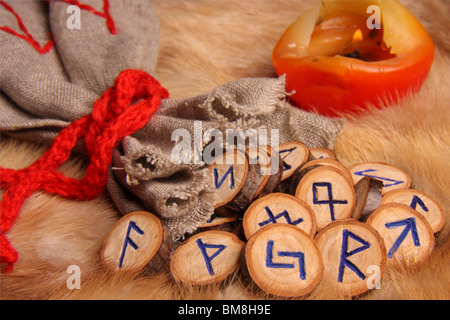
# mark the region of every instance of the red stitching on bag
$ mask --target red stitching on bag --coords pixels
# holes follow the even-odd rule
[[[25,34],[25,35],[18,33],[12,29],[6,26],[1,26],[0,29],[20,38],[26,41],[33,47],[41,54],[43,54],[51,50],[54,44],[54,42],[49,33],[51,39],[42,47],[32,36],[28,31],[19,15],[4,1],[0,1],[0,3],[4,8],[10,12],[16,17],[18,24],[20,28]]]
[[[1,5],[8,11],[12,13],[15,17],[17,21],[20,28],[25,35],[21,34],[10,28],[6,26],[1,26],[0,29],[11,34],[20,38],[26,41],[41,54],[43,54],[51,50],[54,44],[51,34],[49,33],[50,40],[42,47],[33,37],[28,31],[21,18],[13,9],[13,8],[4,1],[0,1],[0,5]],[[77,0],[62,0],[62,1],[72,5],[77,5],[80,9],[89,11],[96,15],[101,17],[106,20],[106,24],[111,34],[117,34],[115,23],[111,16],[109,12],[109,0],[103,0],[103,12],[94,9],[88,5],[82,4]],[[50,2],[50,0],[45,0],[46,3]]]
[[[109,12],[109,0],[103,0],[103,12],[95,10],[95,9],[88,5],[82,4],[77,0],[62,0],[62,1],[72,5],[76,5],[77,6],[81,9],[89,11],[98,16],[102,17],[106,19],[106,24],[111,34],[117,34],[116,29],[114,21],[111,16]]]

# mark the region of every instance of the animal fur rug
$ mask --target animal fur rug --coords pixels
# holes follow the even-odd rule
[[[425,263],[411,267],[387,267],[379,290],[373,290],[359,299],[450,299],[450,172],[449,168],[450,148],[450,41],[448,34],[448,16],[450,12],[450,1],[438,0],[402,0],[428,30],[436,46],[435,59],[428,78],[419,93],[385,109],[371,111],[366,114],[349,118],[334,147],[338,159],[346,166],[365,161],[379,161],[391,163],[407,171],[412,177],[413,187],[426,193],[438,201],[446,213],[447,222],[444,228],[437,236],[435,249]],[[238,275],[221,284],[201,287],[183,285],[174,281],[167,269],[157,274],[111,275],[106,273],[99,258],[103,240],[112,226],[121,217],[106,194],[93,201],[73,201],[42,192],[36,192],[24,203],[19,217],[7,236],[21,256],[11,273],[1,273],[1,299],[239,299],[270,298],[248,291]],[[219,85],[242,77],[276,77],[271,61],[272,49],[283,31],[316,0],[151,0],[161,24],[161,41],[157,68],[158,80],[169,90],[172,99],[187,97],[204,93]],[[46,147],[2,136],[0,154],[0,167],[21,168],[28,166],[44,152]],[[83,158],[74,156],[60,168],[66,175],[81,178],[86,164]],[[72,290],[67,287],[67,266],[77,264],[81,271],[81,288]],[[307,299],[328,299],[343,298],[320,284]]]

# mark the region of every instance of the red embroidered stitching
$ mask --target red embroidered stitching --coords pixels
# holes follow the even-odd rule
[[[5,9],[13,14],[17,20],[18,24],[20,28],[26,35],[20,34],[14,30],[6,26],[1,26],[0,29],[11,34],[20,38],[26,41],[41,54],[43,54],[51,50],[54,44],[54,41],[49,33],[50,40],[42,47],[33,37],[28,31],[19,15],[14,11],[12,7],[8,5],[5,1],[0,1],[0,3]],[[80,9],[89,11],[96,15],[101,17],[106,20],[106,24],[111,34],[117,34],[115,23],[111,16],[109,12],[109,0],[103,0],[103,12],[94,9],[88,5],[82,4],[77,0],[61,0],[69,4],[78,6]],[[51,0],[44,0],[48,3]]]
[[[102,17],[106,19],[106,24],[111,34],[117,34],[116,29],[114,21],[111,16],[109,12],[109,0],[103,0],[103,12],[95,10],[95,9],[88,5],[82,4],[77,0],[62,0],[62,1],[72,5],[76,5],[77,6],[81,9],[89,11],[98,16]]]
[[[18,24],[20,28],[25,34],[25,35],[20,34],[15,31],[9,27],[5,26],[0,27],[0,30],[2,30],[20,38],[26,41],[33,47],[41,54],[43,54],[51,50],[54,44],[53,39],[50,39],[43,47],[36,41],[28,31],[21,19],[19,15],[4,1],[0,1],[0,3],[4,8],[10,12],[16,17]],[[49,34],[50,38],[52,36]]]

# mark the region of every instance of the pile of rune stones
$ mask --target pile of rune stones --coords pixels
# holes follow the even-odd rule
[[[101,255],[105,267],[113,272],[157,272],[168,268],[176,281],[191,285],[205,285],[221,282],[238,272],[246,282],[269,296],[298,297],[310,294],[322,281],[345,297],[354,297],[380,287],[386,264],[420,264],[429,257],[434,247],[435,236],[445,225],[445,215],[438,203],[423,192],[411,188],[411,179],[408,173],[393,165],[380,162],[359,163],[347,168],[337,160],[333,150],[316,148],[308,149],[303,143],[295,141],[281,144],[275,152],[268,146],[242,151],[237,150],[225,151],[208,166],[216,196],[215,212],[208,222],[181,241],[174,241],[157,216],[149,212],[140,211],[127,214],[115,224],[105,239]]]

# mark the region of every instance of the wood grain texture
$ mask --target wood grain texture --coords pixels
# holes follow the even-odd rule
[[[216,197],[215,208],[221,207],[231,202],[241,191],[246,183],[249,172],[249,165],[247,156],[244,153],[234,150],[225,153],[215,158],[213,162],[208,166],[212,179],[211,179],[215,192]]]
[[[350,218],[354,209],[356,200],[354,188],[343,173],[339,170],[330,166],[320,166],[308,172],[300,181],[295,192],[295,196],[304,201],[310,206],[315,214],[317,222],[317,229],[320,230],[334,220]]]
[[[384,241],[387,250],[388,262],[410,265],[419,264],[427,260],[434,248],[435,240],[432,229],[425,218],[407,205],[395,203],[389,203],[380,206],[367,220],[367,223],[379,232]]]
[[[331,159],[336,160],[336,156],[334,152],[334,151],[328,149],[320,148],[311,148],[310,150],[310,154],[312,158],[316,159],[327,158]]]
[[[290,297],[302,296],[312,291],[322,278],[324,266],[320,253],[316,245],[310,236],[300,229],[288,224],[274,224],[263,227],[250,238],[245,247],[245,256],[247,268],[252,280],[264,291],[275,296]]]
[[[410,174],[401,168],[391,164],[380,162],[365,162],[356,164],[350,167],[349,170],[352,175],[353,181],[356,184],[362,177],[367,176],[383,181],[382,194],[384,194],[392,190],[404,188],[408,188],[412,185],[412,180]]]
[[[314,239],[318,247],[321,252],[325,268],[325,276],[327,284],[334,287],[345,296],[350,297],[362,294],[372,289],[368,284],[368,279],[374,271],[378,273],[378,281],[382,278],[386,264],[386,251],[383,240],[377,231],[369,225],[352,219],[334,221],[319,232]]]
[[[146,266],[159,250],[162,244],[164,235],[164,230],[160,219],[151,213],[141,211],[128,214],[115,223],[106,237],[102,248],[101,257],[103,262],[107,269],[114,272],[139,272]]]
[[[399,203],[407,205],[411,207],[421,214],[429,223],[434,233],[439,232],[444,227],[445,223],[445,214],[441,206],[436,201],[426,194],[420,191],[413,189],[399,189],[388,192],[381,199],[381,204],[390,203]]]
[[[352,215],[353,219],[364,221],[372,212],[378,208],[381,202],[382,196],[382,192],[383,182],[366,176],[361,179],[354,185],[356,198],[355,208]]]
[[[310,152],[306,145],[300,142],[289,142],[280,144],[279,149],[279,153],[283,163],[283,172],[281,180],[285,180],[289,178],[295,171],[298,168],[306,162],[309,158]]]
[[[186,284],[201,285],[210,284],[222,281],[235,271],[238,265],[239,256],[244,243],[238,239],[237,235],[227,232],[214,230],[210,230],[198,234],[190,238],[176,249],[170,262],[170,268],[173,275],[176,280]]]

